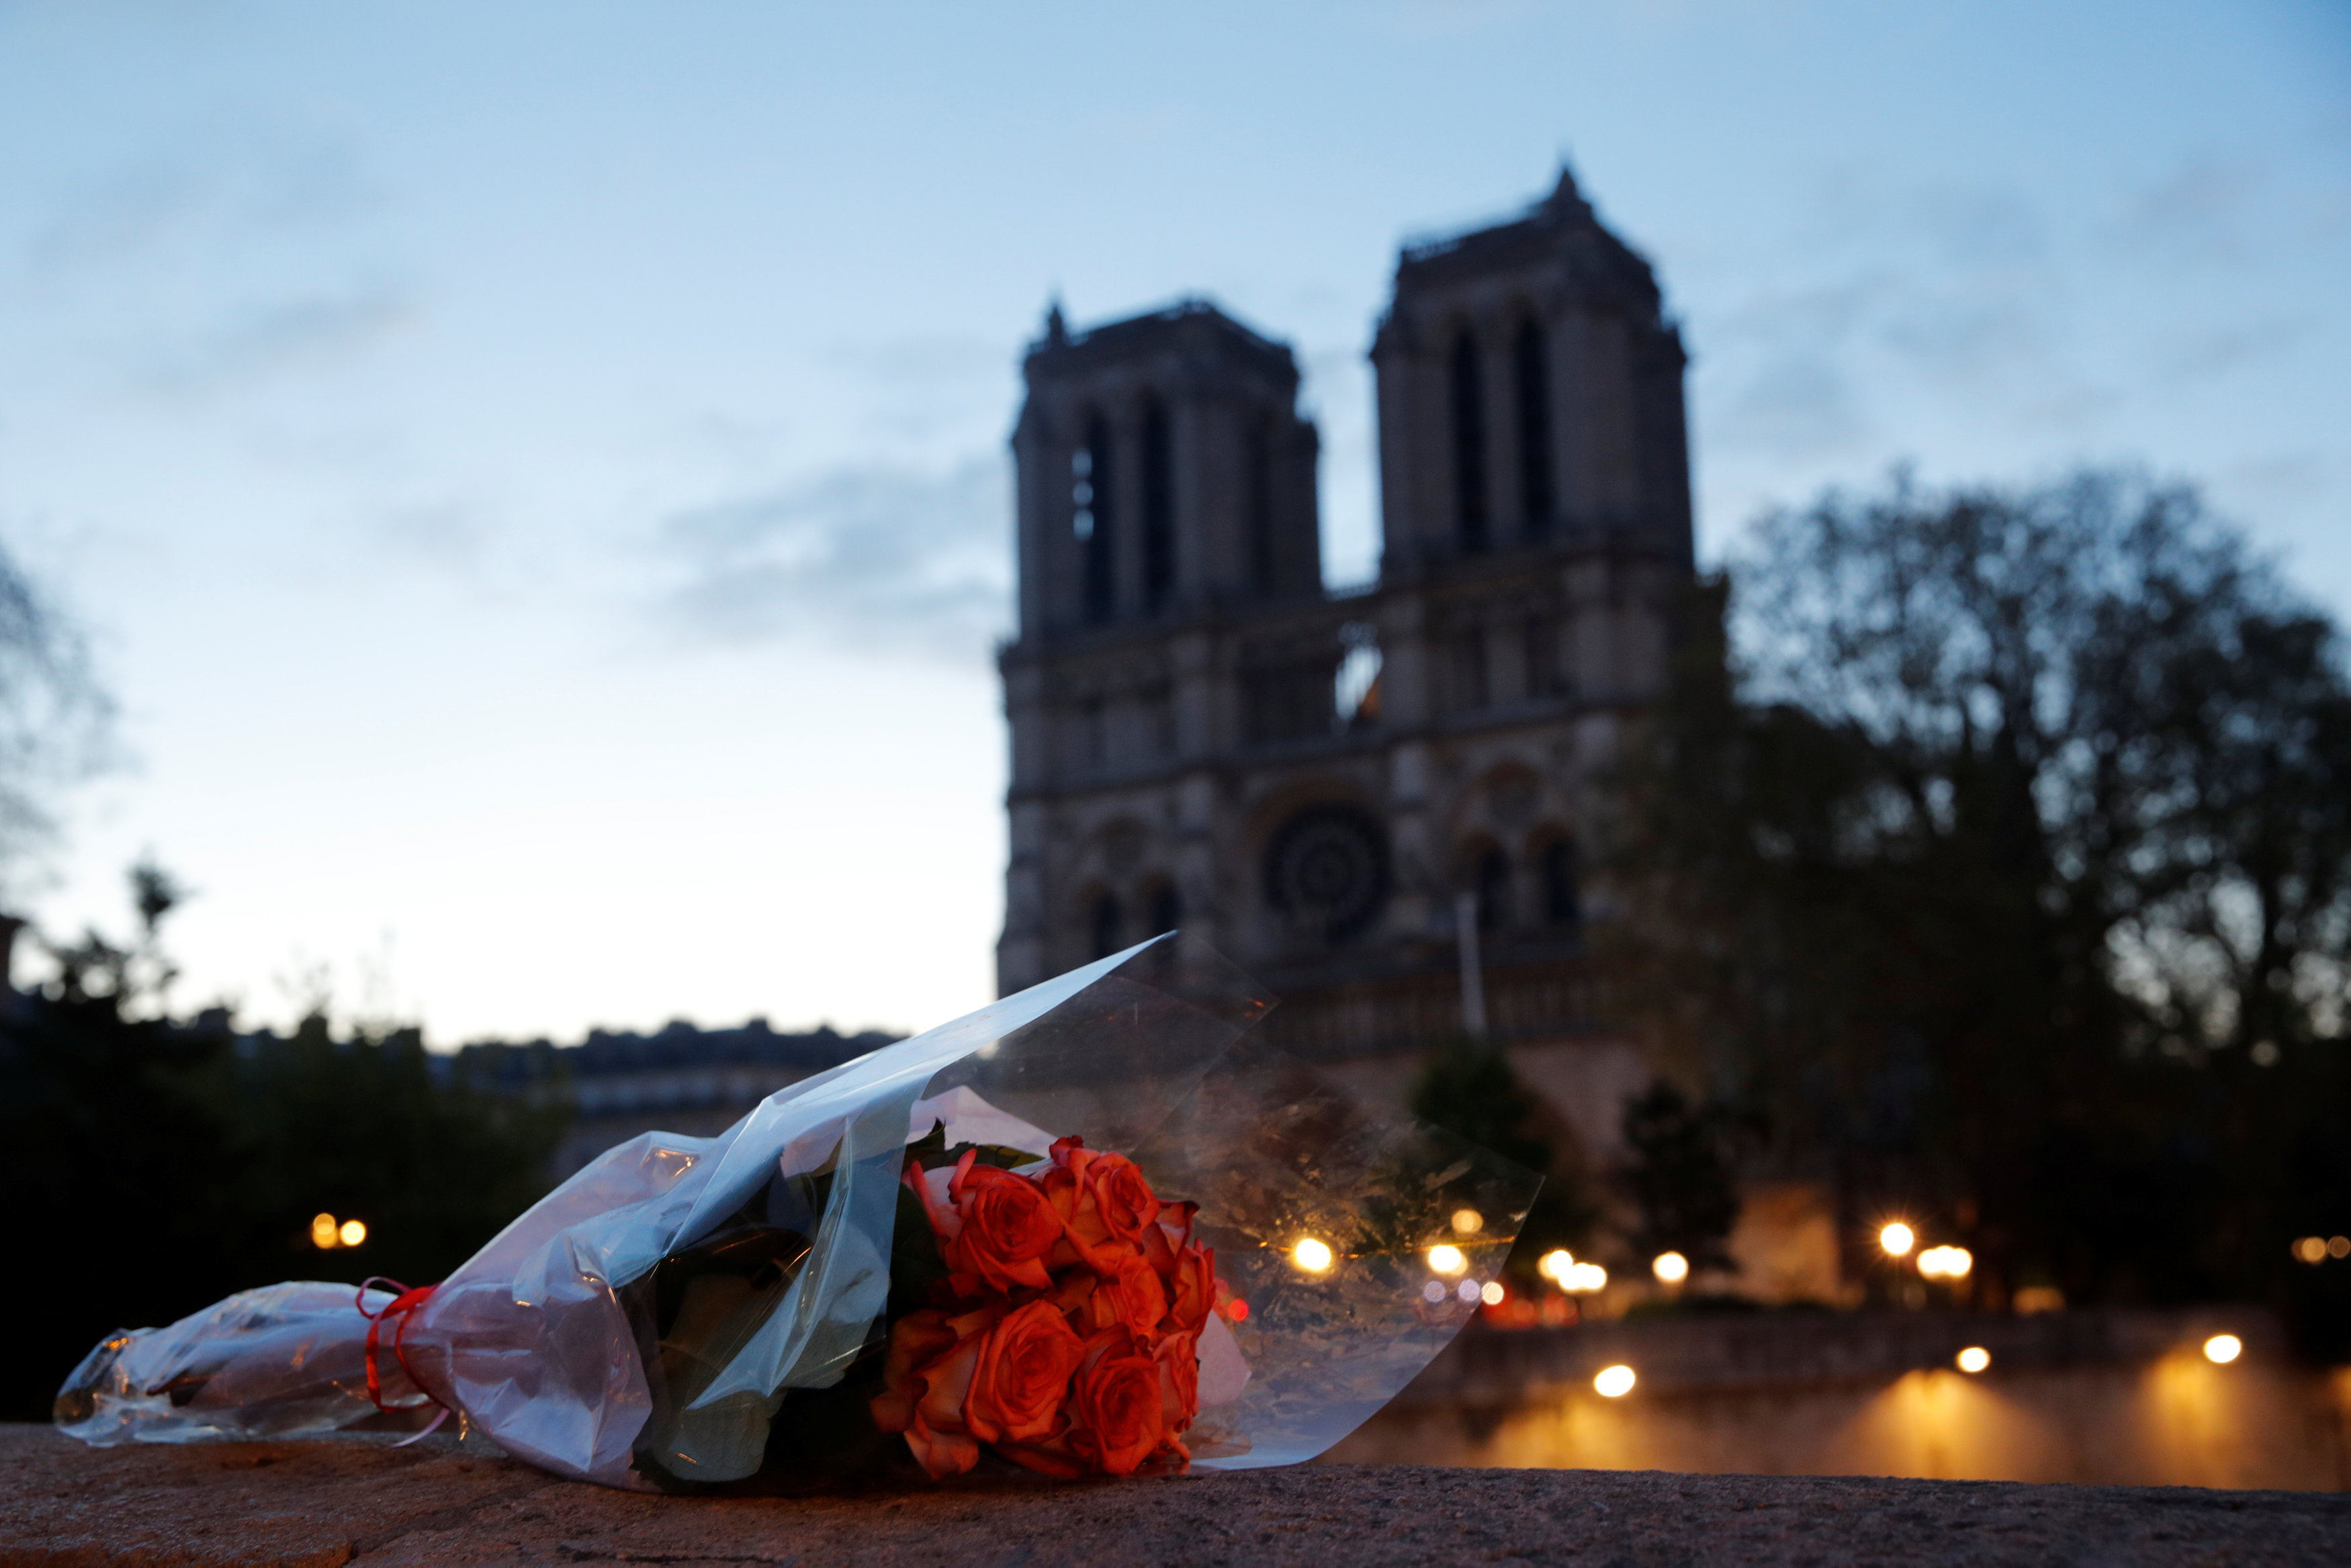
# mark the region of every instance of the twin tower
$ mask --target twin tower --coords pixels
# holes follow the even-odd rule
[[[1624,716],[1661,685],[1670,606],[1693,568],[1682,347],[1648,264],[1605,229],[1564,172],[1553,192],[1515,221],[1405,248],[1374,342],[1384,546],[1376,585],[1333,594],[1321,569],[1314,426],[1298,415],[1294,355],[1202,300],[1077,332],[1054,311],[1025,358],[1026,400],[1016,429],[1019,635],[999,658],[1011,735],[1010,857],[998,981],[1008,992],[1180,923],[1284,996],[1268,1026],[1290,1049],[1335,1057],[1419,1046],[1460,1028],[1456,894],[1475,893],[1492,1032],[1524,1045],[1573,1037],[1583,1024],[1578,834]]]

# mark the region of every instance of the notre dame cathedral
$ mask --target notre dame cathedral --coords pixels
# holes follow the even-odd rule
[[[1375,372],[1384,552],[1374,586],[1340,594],[1325,589],[1320,552],[1316,429],[1296,412],[1300,377],[1292,351],[1201,300],[1079,331],[1054,311],[1025,358],[1026,400],[1016,428],[1019,633],[1000,657],[1011,741],[1010,857],[998,981],[1008,992],[1180,923],[1244,966],[1283,999],[1266,1026],[1283,1046],[1399,1093],[1420,1049],[1464,1026],[1459,911],[1474,908],[1487,1027],[1597,1156],[1614,1140],[1614,1113],[1643,1075],[1636,1053],[1593,1029],[1581,951],[1588,906],[1577,846],[1624,716],[1660,687],[1670,601],[1694,569],[1682,347],[1649,265],[1604,226],[1564,171],[1552,193],[1514,221],[1405,247],[1370,351]]]

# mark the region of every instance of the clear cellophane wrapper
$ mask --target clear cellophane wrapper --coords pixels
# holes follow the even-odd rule
[[[514,1456],[564,1475],[638,1490],[813,1479],[904,1455],[864,1419],[863,1400],[904,1299],[893,1301],[893,1251],[929,1241],[908,1233],[902,1178],[910,1145],[1003,1147],[1043,1156],[1061,1135],[1133,1158],[1161,1199],[1196,1203],[1194,1239],[1212,1248],[1224,1303],[1199,1337],[1198,1414],[1183,1438],[1196,1466],[1280,1466],[1313,1458],[1359,1426],[1426,1365],[1476,1313],[1540,1184],[1537,1175],[1389,1107],[1370,1106],[1323,1075],[1249,1038],[1270,1002],[1215,953],[1169,937],[1105,959],[778,1091],[714,1138],[645,1134],[608,1150],[519,1217],[412,1309],[388,1315],[392,1293],[305,1281],[242,1293],[165,1328],[119,1332],[92,1350],[59,1391],[58,1428],[93,1445],[289,1438],[408,1423],[444,1409]],[[1458,1268],[1432,1272],[1430,1248],[1457,1248]]]

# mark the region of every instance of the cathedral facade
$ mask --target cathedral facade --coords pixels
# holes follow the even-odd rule
[[[1584,920],[1598,914],[1580,866],[1596,786],[1625,718],[1661,688],[1672,602],[1694,569],[1681,345],[1648,264],[1604,228],[1564,172],[1555,192],[1514,221],[1405,248],[1374,341],[1383,549],[1377,583],[1361,591],[1326,592],[1320,554],[1315,429],[1296,412],[1299,374],[1292,352],[1202,300],[1076,332],[1054,311],[1025,359],[1026,400],[1015,431],[1019,630],[999,657],[1011,742],[1010,852],[998,981],[1007,992],[1179,924],[1238,962],[1283,998],[1266,1027],[1286,1048],[1332,1063],[1396,1061],[1464,1027],[1463,912],[1474,911],[1485,1024],[1555,1100],[1604,1098],[1640,1069],[1594,1033],[1583,959]]]

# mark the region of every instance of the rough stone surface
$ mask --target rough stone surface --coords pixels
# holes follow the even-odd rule
[[[402,1450],[367,1440],[89,1450],[41,1427],[0,1428],[0,1568],[19,1564],[338,1565],[556,1563],[981,1565],[998,1568],[1179,1563],[1359,1564],[1544,1563],[1587,1564],[2340,1564],[2351,1561],[2351,1498],[2336,1494],[2039,1486],[1991,1483],[1332,1465],[1089,1485],[990,1482],[823,1498],[687,1499],[621,1493],[558,1480],[510,1460],[478,1457],[439,1436]]]

